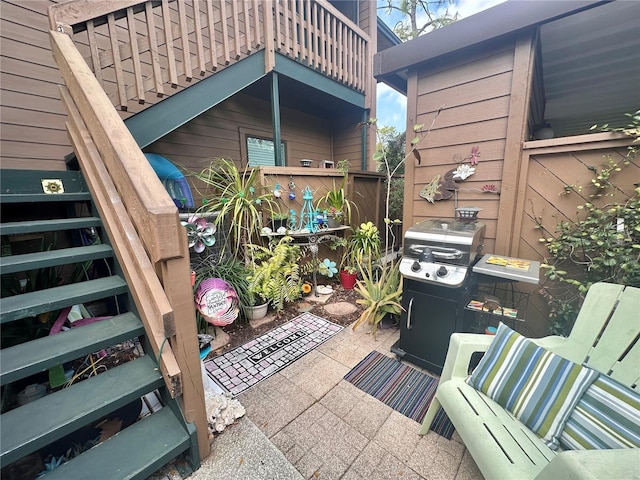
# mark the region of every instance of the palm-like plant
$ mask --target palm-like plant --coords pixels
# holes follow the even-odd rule
[[[214,160],[195,177],[209,187],[203,196],[204,206],[199,209],[200,214],[212,212],[216,212],[217,216],[214,222],[221,230],[223,226],[229,229],[230,238],[233,254],[237,255],[245,244],[252,242],[254,237],[258,235],[262,227],[262,212],[266,210],[269,214],[273,212],[275,203],[272,195],[260,184],[259,169],[239,171],[235,164],[229,160],[220,158]],[[209,195],[209,190],[213,190],[213,195]]]
[[[355,289],[362,296],[356,302],[366,308],[353,325],[354,330],[360,325],[367,322],[373,326],[373,335],[375,336],[379,324],[386,315],[399,315],[403,309],[401,304],[402,286],[398,262],[393,262],[380,267],[375,267],[369,262],[360,266],[362,280],[358,280]]]

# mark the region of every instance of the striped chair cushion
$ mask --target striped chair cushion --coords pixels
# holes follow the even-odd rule
[[[485,394],[512,413],[532,431],[542,438],[549,448],[556,450],[559,444],[558,438],[571,412],[584,392],[598,376],[598,372],[574,363],[542,348],[501,323],[487,351],[467,381],[471,386]]]
[[[560,436],[560,443],[563,449],[593,449],[636,448],[640,447],[640,395],[636,392],[605,375],[600,375],[586,391],[569,417]]]

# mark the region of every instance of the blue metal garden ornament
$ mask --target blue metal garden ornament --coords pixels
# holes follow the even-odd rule
[[[312,233],[317,231],[318,227],[315,216],[315,211],[312,202],[313,198],[312,191],[308,185],[303,191],[303,204],[302,209],[300,213],[300,217],[301,227],[306,229]]]

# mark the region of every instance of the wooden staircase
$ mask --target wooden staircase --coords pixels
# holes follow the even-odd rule
[[[80,479],[91,478],[111,479],[144,478],[180,454],[186,453],[193,469],[199,466],[200,458],[195,427],[184,420],[178,401],[169,394],[156,357],[153,353],[121,269],[102,229],[102,222],[96,213],[91,196],[80,173],[71,171],[54,172],[3,170],[0,175],[2,216],[0,230],[4,253],[0,260],[4,296],[0,303],[0,322],[2,326],[2,348],[0,352],[0,385],[2,389],[2,407],[0,437],[2,478],[34,478],[24,475],[24,468],[52,460],[43,456],[52,451],[69,451],[78,446],[76,440],[92,426],[99,435],[101,427],[96,427],[103,419],[117,417],[125,406],[138,404],[140,398],[152,392],[158,393],[162,399],[162,408],[148,415],[47,473],[46,478]],[[97,374],[54,389],[48,388],[45,396],[17,406],[18,393],[28,385],[48,383],[50,369],[79,371],[83,358],[99,359],[95,352],[116,351],[123,342],[134,345],[140,354],[131,360],[95,369]],[[107,318],[51,335],[45,334],[61,311],[78,304],[103,309],[100,314]],[[43,276],[56,280],[37,291],[10,292],[8,287],[27,277],[27,272],[51,273],[53,268],[59,274]],[[55,248],[35,249],[27,247],[42,244],[42,238],[57,239]],[[11,338],[11,332],[38,332],[33,337]],[[72,284],[74,266],[81,266],[82,278]],[[27,250],[8,255],[7,245]]]

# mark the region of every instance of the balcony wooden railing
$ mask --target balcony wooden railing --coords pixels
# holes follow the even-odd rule
[[[159,1],[121,0],[114,2],[103,0],[77,0],[50,6],[50,29],[70,34],[100,84],[116,107],[134,114],[164,97],[189,86],[190,82],[206,78],[219,70],[261,50],[265,50],[265,72],[274,68],[274,52],[278,52],[358,91],[366,89],[369,57],[369,38],[363,31],[325,0],[167,0]]]
[[[204,458],[210,453],[192,292],[190,282],[189,256],[184,228],[180,224],[177,209],[106,95],[69,37],[64,33],[50,31],[52,53],[66,85],[59,90],[68,115],[67,130],[86,181],[90,189],[117,258],[122,269],[154,355],[159,359],[160,370],[171,395],[179,399],[187,421],[194,423],[197,429],[200,457]]]

